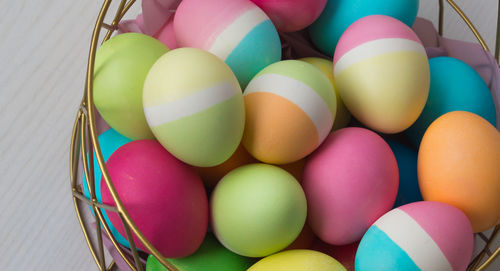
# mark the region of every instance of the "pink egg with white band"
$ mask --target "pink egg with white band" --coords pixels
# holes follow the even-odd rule
[[[380,15],[373,15],[362,18],[351,25],[340,38],[334,56],[334,78],[341,96],[346,106],[355,118],[370,128],[379,132],[391,134],[400,132],[411,126],[419,116],[425,106],[428,96],[430,81],[429,65],[425,49],[416,34],[406,25],[400,21],[391,17]]]

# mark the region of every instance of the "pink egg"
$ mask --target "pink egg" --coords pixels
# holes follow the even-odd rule
[[[167,46],[170,50],[172,50],[178,48],[177,41],[176,41],[173,23],[174,16],[171,16],[167,21],[165,24],[153,37],[157,39]]]
[[[278,30],[284,32],[288,32],[297,31],[305,28],[314,22],[318,18],[325,7],[327,0],[250,0],[253,2],[263,10],[270,18]]]
[[[359,240],[374,221],[390,210],[395,201],[398,187],[398,169],[395,157],[387,143],[377,134],[367,129],[354,127],[341,129],[329,135],[323,143],[310,157],[306,163],[303,175],[303,186],[308,205],[308,222],[315,234],[324,242],[335,245],[345,245]]]
[[[124,145],[114,152],[106,164],[116,190],[126,209],[139,229],[163,256],[170,258],[185,257],[195,252],[201,244],[207,231],[208,221],[208,202],[203,183],[194,168],[183,163],[165,150],[156,140],[137,140]],[[123,236],[127,236],[120,218],[115,212],[107,211],[111,222]],[[101,186],[103,203],[110,205],[115,205],[108,189],[103,179]],[[143,251],[148,252],[141,242],[133,235],[135,245]]]

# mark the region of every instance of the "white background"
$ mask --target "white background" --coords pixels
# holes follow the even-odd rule
[[[83,92],[85,70],[91,32],[102,0],[0,0],[0,226],[0,270],[98,270],[86,246],[75,215],[71,199],[69,179],[69,139],[76,111]],[[460,4],[487,41],[490,48],[494,48],[497,0],[458,0]],[[445,36],[467,40],[474,40],[465,25],[447,8],[445,26]],[[420,16],[431,19],[437,24],[437,0],[421,0]],[[500,270],[499,259],[495,267],[488,270]],[[136,14],[139,3],[131,12]]]

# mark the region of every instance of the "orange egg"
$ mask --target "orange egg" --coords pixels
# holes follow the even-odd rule
[[[245,149],[241,144],[240,144],[236,150],[230,158],[223,163],[217,166],[211,167],[195,167],[198,173],[202,179],[205,185],[209,187],[214,187],[219,181],[223,177],[232,170],[244,165],[252,163],[257,163],[258,161],[251,156]]]
[[[475,232],[483,231],[500,223],[500,133],[487,121],[475,114],[462,111],[455,111],[446,114],[435,120],[427,130],[420,145],[418,160],[418,175],[420,188],[424,199],[430,201],[438,201],[450,204],[462,210],[468,216]]]

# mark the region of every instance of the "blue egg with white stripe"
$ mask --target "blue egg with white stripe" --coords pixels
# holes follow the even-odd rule
[[[267,15],[257,6],[249,0],[183,0],[177,9],[174,21],[174,30],[178,44],[182,47],[193,47],[205,50],[214,54],[226,62],[236,76],[242,88],[246,86],[253,76],[268,65],[281,60],[281,44],[277,30]]]
[[[106,162],[115,151],[122,146],[132,141],[132,140],[120,134],[114,129],[110,128],[101,134],[98,139],[103,157],[105,162]],[[98,164],[97,159],[94,152],[94,181],[96,198],[99,203],[102,203],[101,190],[101,185],[102,173]],[[105,209],[101,209],[102,214],[109,227],[112,234],[119,243],[129,248],[129,244],[125,237],[122,236],[118,231],[111,223],[108,216],[104,210]],[[90,200],[90,192],[87,185],[87,179],[85,178],[85,174],[83,174],[82,182],[83,186],[83,191],[86,198]],[[94,215],[93,208],[91,210]]]
[[[381,271],[420,271],[462,271],[466,269],[472,257],[473,247],[473,236],[472,227],[466,215],[458,209],[445,203],[426,201],[421,201],[408,204],[392,210],[381,217],[370,227],[361,240],[355,258],[355,271],[362,271],[374,270]]]

